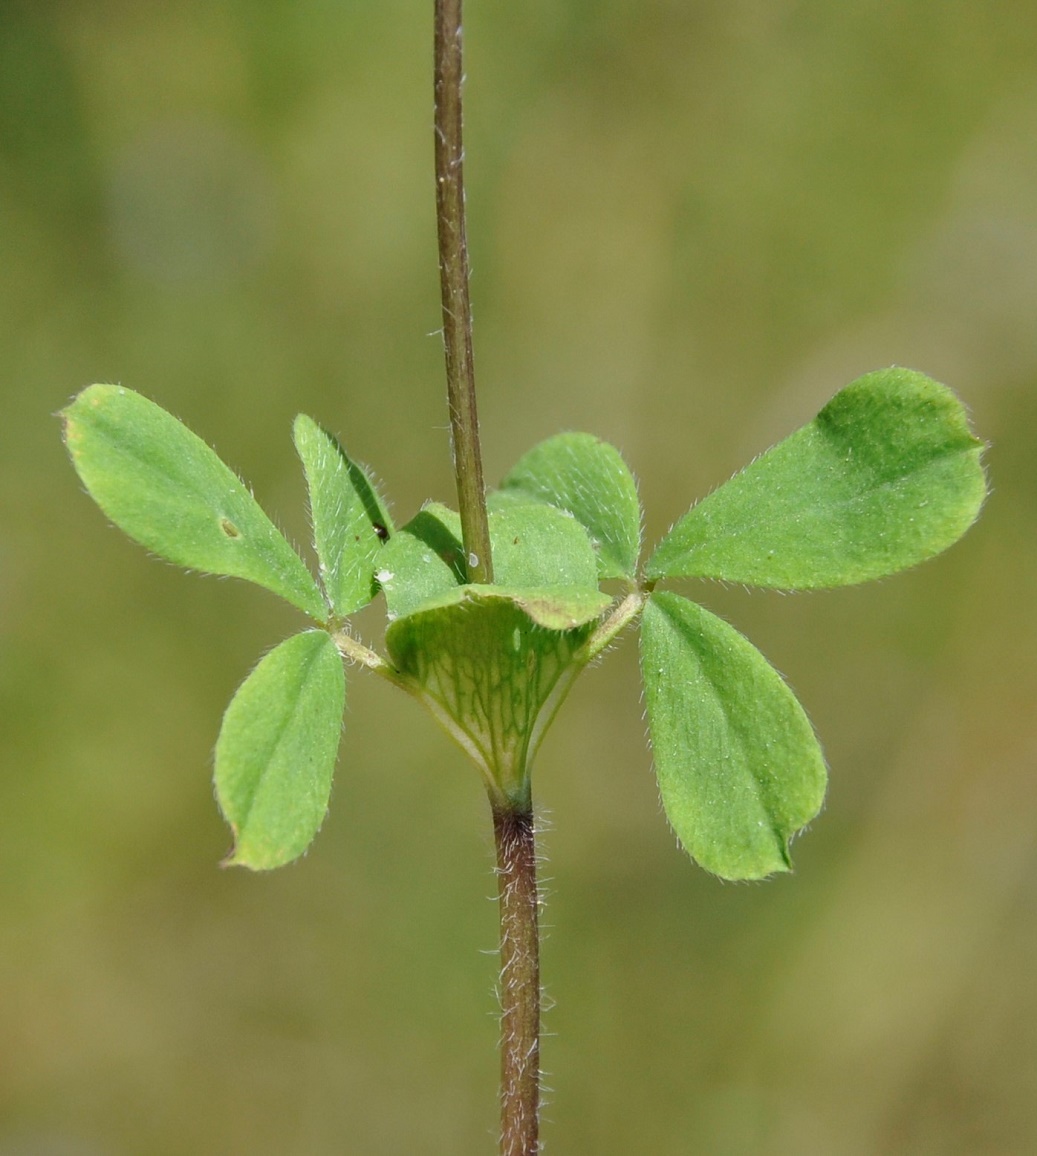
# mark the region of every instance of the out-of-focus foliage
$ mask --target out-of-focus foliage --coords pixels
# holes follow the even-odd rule
[[[468,1],[467,165],[482,418],[488,475],[495,482],[532,444],[563,429],[586,429],[618,446],[638,476],[653,542],[713,483],[808,420],[840,385],[881,364],[914,365],[955,388],[992,444],[993,495],[979,524],[951,554],[876,587],[794,597],[696,588],[691,595],[747,633],[788,678],[824,739],[832,778],[824,820],[796,849],[796,874],[764,885],[724,887],[691,868],[665,831],[639,724],[634,646],[582,678],[539,757],[535,785],[548,816],[547,1014],[548,1144],[565,1152],[829,1154],[1018,1152],[1037,1148],[1036,830],[1037,566],[1037,17],[1028,5],[676,3],[557,1],[507,8]],[[302,480],[285,432],[301,409],[392,478],[398,524],[430,493],[451,502],[432,213],[429,14],[401,4],[46,5],[15,1],[0,14],[0,337],[5,377],[0,472],[0,1153],[195,1153],[481,1153],[493,1148],[495,1078],[491,948],[495,941],[488,819],[477,777],[422,714],[372,679],[352,678],[347,726],[364,760],[339,769],[330,820],[310,857],[276,877],[217,871],[227,834],[211,802],[211,755],[223,705],[254,658],[300,624],[263,591],[182,577],[110,531],[69,470],[52,414],[89,381],[108,380],[145,392],[214,441],[295,543],[308,541]],[[377,632],[378,610],[359,615],[359,629]]]

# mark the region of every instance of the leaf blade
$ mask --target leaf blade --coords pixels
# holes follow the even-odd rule
[[[207,444],[161,407],[133,391],[112,385],[94,385],[84,389],[62,413],[65,441],[74,465],[88,491],[107,516],[131,538],[165,559],[195,570],[249,580],[276,593],[318,621],[325,619],[328,607],[307,568],[242,483]]]
[[[598,560],[587,530],[576,517],[555,507],[538,503],[515,505],[491,511],[488,516],[493,554],[495,584],[519,588],[567,587],[598,593]]]
[[[381,558],[384,570],[378,575],[392,620],[426,608],[456,602],[464,589],[507,597],[521,606],[535,622],[549,629],[571,629],[597,616],[611,600],[597,588],[597,564],[587,533],[574,517],[545,504],[510,505],[491,510],[488,517],[496,581],[492,585],[466,586],[459,516],[454,511],[434,503],[427,505],[386,544]]]
[[[437,504],[430,504],[421,510],[387,542],[381,556],[382,568],[376,577],[385,596],[390,620],[409,614],[424,604],[449,596],[464,583],[465,577],[459,518],[454,512]]]
[[[383,543],[393,530],[389,515],[366,473],[350,459],[336,439],[306,415],[298,414],[293,427],[293,436],[306,476],[314,538],[323,587],[336,614],[346,616],[368,604],[376,594],[378,587],[374,577]]]
[[[597,553],[598,577],[633,579],[636,571],[641,541],[641,512],[635,481],[618,450],[590,434],[564,433],[545,440],[523,455],[501,483],[501,491],[520,493],[571,513],[588,531]]]
[[[772,588],[807,589],[848,585],[894,573],[932,557],[960,538],[976,518],[986,495],[986,479],[980,460],[983,444],[971,434],[963,407],[950,390],[915,370],[892,369],[865,375],[838,393],[813,421],[765,453],[685,514],[658,545],[645,570],[650,581],[670,577],[706,577]]]
[[[725,879],[755,879],[790,869],[788,846],[792,836],[817,814],[823,801],[826,773],[820,747],[800,704],[776,671],[748,640],[716,616],[672,593],[654,593],[643,611],[641,659],[653,752],[663,804],[670,823],[687,852],[707,870]]]
[[[288,638],[265,656],[237,690],[225,713],[216,747],[215,782],[219,807],[234,832],[235,846],[226,863],[258,870],[272,869],[290,862],[305,851],[320,828],[327,809],[338,746],[345,700],[345,681],[341,658],[331,637],[325,631],[307,631]]]

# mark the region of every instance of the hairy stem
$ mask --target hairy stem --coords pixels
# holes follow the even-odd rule
[[[540,1001],[538,912],[534,821],[531,807],[495,806],[493,812],[499,894],[500,938],[501,1060],[501,1156],[534,1156],[539,1150],[539,1047]]]
[[[454,463],[468,580],[474,583],[492,583],[493,577],[475,391],[463,173],[462,110],[462,53],[461,0],[435,0],[434,76],[435,92],[435,157],[438,235],[445,358]]]
[[[493,575],[475,391],[463,173],[462,110],[462,0],[435,0],[435,157],[438,235],[445,358],[455,475],[468,581],[492,584]],[[501,1156],[534,1156],[538,1151],[540,993],[538,911],[533,815],[531,806],[492,801],[499,889],[501,980]]]

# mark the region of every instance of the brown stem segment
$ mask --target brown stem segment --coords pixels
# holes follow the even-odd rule
[[[501,1156],[534,1156],[539,1150],[539,1046],[540,1006],[538,907],[534,820],[531,806],[521,808],[495,807],[493,812],[499,894],[501,976],[500,980],[501,1020]]]
[[[449,406],[461,528],[470,583],[492,583],[493,577],[475,391],[463,173],[462,110],[462,0],[435,0],[435,79],[435,156],[438,235],[444,342]]]

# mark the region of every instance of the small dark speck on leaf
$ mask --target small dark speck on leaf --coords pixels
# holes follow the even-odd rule
[[[382,540],[387,540],[389,536],[387,528],[382,524],[375,522],[372,526],[377,537]]]
[[[237,538],[241,536],[239,530],[233,522],[226,518],[220,518],[220,527],[224,534],[229,538]]]

